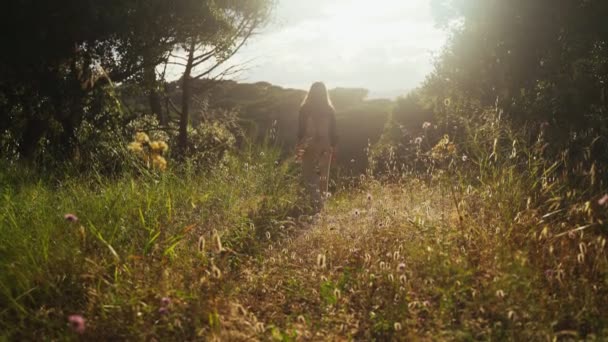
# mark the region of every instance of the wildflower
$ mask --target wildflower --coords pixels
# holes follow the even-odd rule
[[[420,145],[422,142],[422,137],[417,137],[414,141],[415,144]]]
[[[153,166],[162,171],[163,171],[166,169],[167,165],[167,161],[163,157],[158,154],[155,154],[154,153],[152,163],[153,161]]]
[[[496,292],[496,296],[500,298],[504,298],[505,294],[503,290],[497,290]]]
[[[423,130],[424,128],[425,130],[430,128],[431,127],[431,123],[429,122],[424,122],[422,126]]]
[[[266,231],[265,235],[268,240],[272,239],[271,238],[271,235],[269,231]]]
[[[356,216],[359,216],[360,214],[360,212],[357,208],[354,212],[355,217]]]
[[[598,200],[598,204],[601,206],[605,206],[604,205],[608,204],[608,194],[605,194],[603,197]]]
[[[401,283],[405,285],[407,281],[407,279],[406,274],[405,276],[404,274],[400,276],[399,279]]]
[[[451,99],[450,98],[446,98],[444,101],[444,105],[447,107],[449,107],[451,103]]]
[[[368,192],[366,199],[367,197],[367,200],[368,202],[372,200],[372,195],[369,193]]]
[[[67,214],[65,214],[64,217],[65,220],[71,222],[76,222],[78,221],[78,217],[76,215],[69,213]]]
[[[396,331],[400,331],[402,330],[402,326],[399,322],[395,322],[394,325],[394,330]]]
[[[83,316],[79,315],[71,315],[68,317],[68,321],[69,325],[72,329],[74,331],[79,334],[83,334],[85,330],[85,323],[86,321]]]
[[[136,141],[135,142],[131,142],[127,147],[128,150],[136,153],[140,153],[143,152],[143,147],[141,143]]]
[[[146,144],[150,142],[150,140],[147,134],[143,132],[137,132],[135,136],[135,141],[142,144]]]
[[[160,307],[158,311],[160,315],[165,315],[169,313],[169,309],[165,307]]]
[[[306,322],[305,318],[303,317],[305,316],[300,315],[297,317],[297,321],[301,324],[305,324]]]
[[[165,307],[170,305],[171,303],[171,299],[168,297],[165,297],[161,298],[161,306]]]
[[[405,271],[406,266],[405,263],[400,263],[398,266],[398,270],[401,272]]]
[[[463,155],[462,157],[462,161],[465,162],[469,159],[468,158],[467,155]]]
[[[150,148],[154,153],[161,154],[167,151],[168,149],[168,144],[162,141],[156,141],[151,143],[150,144]]]

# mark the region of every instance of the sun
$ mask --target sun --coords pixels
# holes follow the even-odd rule
[[[416,20],[417,16],[428,18],[430,10],[430,0],[376,0],[372,2],[365,0],[339,0],[326,5],[324,9],[325,18],[321,23],[319,29],[324,31],[327,38],[327,47],[340,53],[342,57],[348,59],[370,49],[384,49],[389,50],[395,46],[412,45],[435,47],[436,43],[427,41],[424,32],[435,31],[429,20]]]

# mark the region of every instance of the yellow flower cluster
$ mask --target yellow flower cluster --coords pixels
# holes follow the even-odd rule
[[[163,171],[167,168],[167,160],[161,155],[168,150],[168,144],[162,141],[151,141],[148,135],[143,132],[138,132],[135,136],[135,140],[128,145],[128,149],[136,154],[145,161],[148,166],[152,165],[153,167]]]
[[[448,135],[444,135],[444,137],[432,148],[431,153],[431,158],[438,160],[443,160],[453,156],[456,154],[456,148],[454,144],[450,140]]]

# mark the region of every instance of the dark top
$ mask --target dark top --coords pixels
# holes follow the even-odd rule
[[[338,140],[336,125],[335,110],[330,107],[322,111],[323,115],[327,115],[330,117],[328,130],[328,135],[330,139],[330,143],[332,147],[336,147]],[[298,139],[298,141],[301,141],[306,133],[306,124],[308,119],[312,112],[310,108],[306,106],[301,106],[299,113]]]

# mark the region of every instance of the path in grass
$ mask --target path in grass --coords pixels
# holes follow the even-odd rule
[[[315,223],[302,224],[289,237],[273,242],[258,259],[248,262],[232,285],[230,293],[220,300],[219,324],[214,334],[224,340],[275,338],[279,340],[290,340],[293,336],[300,340],[336,340],[423,337],[431,333],[434,337],[441,330],[440,323],[429,319],[428,311],[437,304],[436,282],[431,277],[452,271],[446,262],[463,263],[451,257],[455,245],[441,227],[442,215],[447,221],[447,203],[430,200],[439,196],[430,190],[418,190],[414,196],[404,187],[384,188],[379,186],[368,193],[351,194],[333,199]]]

